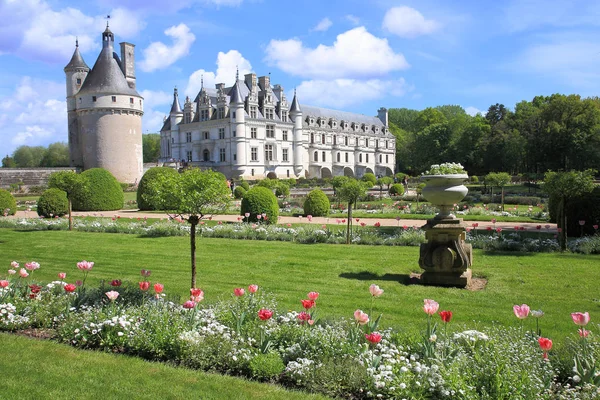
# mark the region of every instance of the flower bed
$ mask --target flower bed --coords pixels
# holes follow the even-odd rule
[[[562,344],[553,344],[551,338],[540,337],[539,325],[544,326],[543,311],[531,311],[527,305],[515,306],[513,310],[518,322],[531,316],[540,322],[534,332],[524,331],[522,323],[513,328],[491,327],[457,327],[451,310],[441,311],[437,302],[426,298],[423,307],[423,332],[421,336],[410,336],[391,328],[381,329],[377,298],[386,294],[383,289],[373,284],[356,298],[364,300],[366,312],[356,309],[353,318],[319,320],[319,309],[327,300],[327,293],[309,292],[305,299],[299,299],[297,310],[278,312],[276,299],[256,285],[233,289],[229,297],[205,305],[202,289],[192,289],[189,300],[172,299],[161,283],[151,281],[151,272],[142,269],[140,283],[129,283],[115,280],[94,288],[86,287],[85,279],[95,266],[90,262],[77,263],[78,272],[59,273],[59,280],[44,285],[33,279],[39,264],[31,261],[22,268],[14,262],[7,278],[0,280],[0,330],[13,331],[28,328],[51,328],[55,339],[79,348],[125,353],[156,361],[164,361],[191,368],[243,376],[259,380],[279,383],[342,398],[458,398],[593,399],[600,394],[596,370],[600,347],[587,312],[572,313],[574,335]]]

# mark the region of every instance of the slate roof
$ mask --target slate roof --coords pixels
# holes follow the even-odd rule
[[[94,66],[87,76],[78,94],[92,93],[107,94],[119,94],[136,96],[141,97],[135,89],[130,88],[124,75],[120,67],[120,61],[116,53],[112,52],[112,46],[107,46],[102,49]]]
[[[174,98],[170,113],[181,114],[183,113],[179,103],[177,87],[174,90]]]
[[[322,117],[325,118],[334,118],[338,121],[346,121],[350,123],[354,122],[359,123],[363,123],[370,126],[373,125],[384,127],[384,125],[378,117],[368,116],[361,114],[329,109],[305,105],[303,108],[303,114],[306,116],[312,116],[316,118]]]
[[[76,46],[76,48],[70,61],[64,69],[66,72],[68,69],[83,68],[89,70],[88,66],[83,59],[79,51],[78,46]]]

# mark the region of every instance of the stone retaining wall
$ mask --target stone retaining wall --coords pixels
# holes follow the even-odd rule
[[[0,168],[0,188],[4,189],[8,189],[11,184],[21,184],[25,187],[36,186],[46,186],[50,175],[55,172],[62,171],[77,170],[74,168],[67,167],[65,168]]]

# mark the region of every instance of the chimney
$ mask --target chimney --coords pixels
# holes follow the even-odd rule
[[[260,90],[265,90],[270,87],[270,77],[268,76],[263,76],[258,78],[259,82],[259,87],[262,89]]]
[[[386,108],[382,107],[378,110],[378,117],[384,125],[386,127],[388,127],[389,126],[388,121],[388,111]]]
[[[249,73],[244,76],[246,85],[251,91],[252,89],[252,88],[256,87],[257,83],[257,77],[255,73]]]
[[[134,51],[135,45],[130,43],[123,42],[120,43],[121,53],[121,66],[123,74],[124,74],[130,88],[134,89],[136,88],[135,65],[135,60]]]

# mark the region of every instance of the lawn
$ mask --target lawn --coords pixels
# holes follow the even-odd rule
[[[166,364],[148,362],[138,358],[75,349],[65,345],[7,334],[0,332],[0,346],[11,355],[2,359],[2,379],[0,379],[0,398],[7,399],[101,399],[185,399],[269,399],[276,400],[325,399],[326,397],[285,390],[278,386],[246,381],[242,379],[173,367]]]
[[[454,311],[453,329],[459,329],[456,325],[474,328],[493,324],[516,325],[517,321],[512,312],[512,305],[526,303],[534,309],[541,309],[546,313],[540,323],[544,335],[558,340],[576,331],[570,317],[572,311],[589,311],[594,322],[599,311],[600,257],[569,254],[538,254],[474,252],[474,275],[488,279],[486,289],[477,291],[408,285],[409,273],[419,270],[417,262],[419,249],[415,247],[386,247],[347,245],[303,245],[295,243],[201,238],[198,242],[198,282],[206,294],[206,301],[211,302],[231,295],[232,289],[254,283],[275,294],[281,311],[301,309],[300,300],[310,291],[320,291],[319,306],[321,317],[351,317],[355,309],[360,308],[368,312],[370,305],[369,284],[376,283],[386,291],[375,303],[375,311],[383,313],[382,325],[417,333],[424,327],[423,299],[430,298],[440,302],[441,308]],[[97,263],[87,281],[93,284],[101,279],[140,280],[139,271],[143,268],[152,270],[151,281],[165,284],[165,292],[187,296],[189,288],[189,237],[141,238],[131,235],[53,231],[29,232],[0,229],[0,242],[2,246],[2,261],[7,269],[12,260],[23,262],[36,259],[43,267],[34,273],[34,278],[46,281],[55,278],[58,272],[65,271],[69,282],[82,278],[75,262],[86,259]],[[525,321],[526,327],[533,328],[534,322],[530,319]]]

